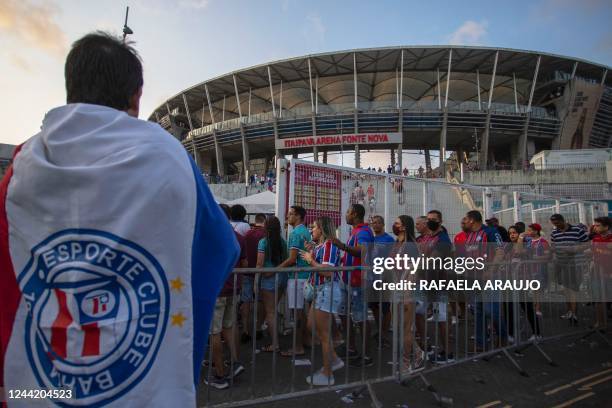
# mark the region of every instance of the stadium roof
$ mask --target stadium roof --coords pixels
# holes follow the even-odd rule
[[[185,113],[185,100],[196,126],[212,123],[205,91],[208,90],[216,122],[221,120],[217,113],[225,115],[225,120],[247,114],[247,94],[251,93],[250,111],[258,113],[272,110],[272,99],[270,95],[270,78],[272,83],[275,107],[288,109],[311,106],[311,89],[316,88],[315,100],[322,104],[353,103],[355,95],[354,73],[357,72],[357,93],[359,101],[395,101],[397,90],[396,70],[401,72],[403,63],[402,98],[406,100],[432,100],[445,94],[450,58],[450,76],[449,99],[465,101],[478,99],[476,71],[479,75],[481,94],[489,89],[497,53],[496,79],[494,93],[496,99],[512,99],[514,82],[520,99],[526,100],[539,58],[538,83],[574,75],[599,84],[603,79],[608,86],[612,85],[612,75],[606,75],[610,67],[584,60],[547,53],[512,49],[468,46],[399,46],[391,47],[349,50],[308,55],[271,62],[231,72],[200,83],[184,90],[169,99],[152,113],[150,121],[168,114],[168,109]],[[284,86],[281,101],[279,87],[282,80]],[[438,74],[442,85],[438,88]]]

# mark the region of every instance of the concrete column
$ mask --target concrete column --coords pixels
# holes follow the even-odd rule
[[[281,156],[279,149],[276,148],[276,141],[280,140],[279,139],[278,126],[278,122],[276,117],[274,117],[273,120],[273,129],[275,145],[275,153],[277,160],[278,162],[278,160]]]
[[[403,170],[403,142],[399,144],[398,145],[398,162],[401,170]],[[399,109],[398,131],[402,136],[402,141],[403,139],[403,113],[402,109]]]
[[[444,176],[445,172],[445,160],[446,150],[447,130],[448,112],[447,108],[444,108],[443,113],[443,118],[442,129],[440,135],[440,143],[439,166],[441,171]]]
[[[528,135],[528,131],[530,119],[530,114],[529,111],[526,115],[525,121],[522,132],[519,142],[517,155],[518,161],[518,168],[521,169],[523,168],[523,164],[528,158],[527,147]]]
[[[267,178],[268,170],[269,172],[270,162],[271,160],[269,156],[266,155],[264,161],[265,159],[264,168],[264,174]]]
[[[429,149],[425,149],[424,154],[425,152],[425,156],[426,170],[430,170],[432,169],[431,164],[431,157]]]
[[[246,142],[244,126],[241,123],[240,130],[242,141],[243,162],[244,172],[245,178],[247,174],[248,174],[250,165],[249,160],[249,155],[248,146]]]
[[[224,176],[225,174],[225,168],[223,160],[222,150],[221,150],[219,145],[217,136],[216,129],[213,129],[213,136],[215,148],[215,154],[217,166],[217,172],[220,176]]]
[[[491,112],[489,109],[487,113],[484,131],[482,135],[481,145],[480,160],[479,164],[480,170],[486,170],[488,163],[489,141],[490,130]]]
[[[456,155],[458,164],[459,167],[462,163],[465,163],[464,156],[465,158],[465,152],[463,148],[462,147],[458,147],[456,151]]]
[[[313,152],[314,162],[319,162],[319,156],[318,147],[316,146],[313,147]]]
[[[327,163],[327,151],[324,151],[323,154],[323,163]]]
[[[391,166],[393,170],[391,171],[395,171],[395,149],[392,148],[390,151],[390,160]]]
[[[355,151],[354,149],[355,159],[355,168],[359,169],[360,167],[360,150],[359,145],[355,145]]]
[[[397,163],[399,164],[400,172],[403,170],[403,146],[400,142],[400,144],[398,144],[397,152],[398,150],[397,157]]]

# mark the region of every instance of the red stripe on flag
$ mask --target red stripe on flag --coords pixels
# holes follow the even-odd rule
[[[84,333],[84,340],[82,352],[82,356],[96,356],[100,354],[100,330],[96,321],[92,323],[89,323],[82,326]]]
[[[0,282],[3,282],[0,286],[0,387],[4,386],[4,367],[5,355],[11,336],[16,313],[19,305],[21,294],[16,278],[9,250],[9,228],[6,210],[6,202],[8,187],[13,174],[13,167],[11,164],[0,183]],[[18,146],[15,150],[13,158],[15,159],[22,146]]]
[[[51,347],[57,356],[65,359],[67,355],[67,327],[74,321],[67,307],[66,294],[62,291],[58,289],[54,289],[58,302],[59,311],[56,318],[52,325],[51,342]]]

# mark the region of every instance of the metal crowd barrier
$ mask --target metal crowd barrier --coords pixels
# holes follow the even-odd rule
[[[274,277],[274,334],[269,341],[275,350],[289,347],[293,352],[290,358],[281,357],[279,352],[266,353],[260,350],[256,336],[258,329],[258,303],[262,296],[262,289],[255,290],[250,325],[252,340],[239,350],[247,372],[238,378],[230,377],[230,388],[220,391],[204,385],[199,388],[198,406],[234,407],[268,403],[333,391],[352,391],[343,398],[355,398],[362,394],[368,394],[374,406],[381,406],[372,386],[377,383],[393,381],[403,386],[416,379],[422,380],[437,402],[443,405],[452,405],[452,398],[432,386],[426,376],[432,372],[468,361],[488,361],[493,355],[501,355],[508,359],[520,375],[529,375],[517,359],[528,348],[534,348],[542,357],[542,362],[556,367],[555,361],[545,350],[545,342],[567,336],[578,335],[585,337],[596,335],[611,345],[604,331],[593,325],[598,313],[603,312],[603,323],[607,320],[606,293],[610,284],[610,273],[596,267],[590,258],[582,262],[570,264],[551,261],[509,260],[488,263],[483,274],[461,274],[461,280],[472,281],[480,279],[508,281],[538,278],[541,283],[540,291],[447,291],[407,292],[391,294],[366,289],[372,285],[371,269],[361,272],[353,268],[302,268],[250,268],[236,269],[233,274],[234,284],[232,314],[232,336],[237,342],[238,330],[238,284],[241,279],[271,273]],[[362,322],[342,327],[336,315],[329,319],[327,340],[329,349],[337,348],[334,342],[334,325],[343,335],[344,351],[337,356],[344,361],[344,367],[334,373],[335,383],[320,387],[306,384],[305,377],[318,371],[322,357],[314,325],[310,329],[311,348],[302,357],[295,354],[297,333],[295,316],[284,316],[293,326],[289,335],[281,336],[278,331],[283,302],[279,302],[285,295],[281,282],[297,278],[299,272],[332,273],[343,272],[349,275],[362,272],[366,275],[361,287],[365,300],[362,305],[365,318]],[[332,305],[335,285],[340,285],[346,314],[350,316],[352,299],[358,292],[347,289],[342,282],[330,279]],[[558,316],[567,313],[566,302],[572,291],[578,305],[575,314],[564,320]],[[213,348],[209,346],[208,365],[201,374],[211,380],[213,373]],[[408,278],[428,281],[440,278],[418,273]],[[351,358],[349,350],[353,335],[359,358]],[[384,331],[386,312],[391,314],[389,331]],[[378,318],[374,322],[369,309],[378,309]],[[321,287],[314,286],[313,303],[321,291]],[[365,349],[374,362],[370,367],[366,358]],[[376,337],[365,337],[373,329],[377,329]],[[234,365],[234,355],[229,358],[230,371]],[[422,368],[418,362],[421,357],[425,358]],[[309,366],[306,370],[295,362]],[[294,295],[297,300],[297,284]]]

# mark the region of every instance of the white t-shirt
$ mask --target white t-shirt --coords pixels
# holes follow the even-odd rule
[[[230,224],[231,224],[233,229],[238,233],[243,236],[247,236],[246,235],[250,229],[251,229],[249,224],[243,221],[231,221]]]

